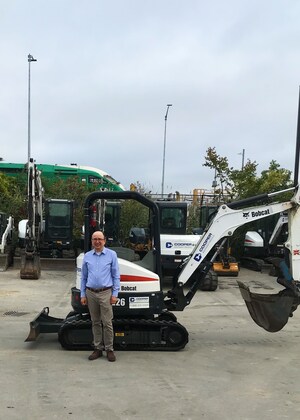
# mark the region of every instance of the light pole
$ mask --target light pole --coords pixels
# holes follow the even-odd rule
[[[164,136],[164,141],[163,156],[163,160],[162,177],[161,193],[161,197],[163,198],[164,190],[164,184],[165,166],[165,161],[166,143],[166,138],[167,120],[169,108],[170,106],[171,108],[172,104],[167,104],[167,108],[165,116]]]
[[[29,67],[28,72],[28,163],[30,160],[31,155],[30,130],[30,66],[31,62],[34,62],[38,60],[34,58],[31,54],[28,54],[28,63]]]
[[[243,149],[241,153],[238,154],[241,155],[242,155],[242,166],[241,170],[243,171],[244,167],[245,151],[245,149]]]

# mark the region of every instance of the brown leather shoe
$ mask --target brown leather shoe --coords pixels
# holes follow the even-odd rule
[[[102,357],[103,354],[102,351],[103,350],[95,349],[92,354],[88,357],[88,360],[94,360],[100,357]]]
[[[109,351],[107,351],[107,357],[108,361],[112,362],[116,361],[116,357],[113,351],[111,350]]]

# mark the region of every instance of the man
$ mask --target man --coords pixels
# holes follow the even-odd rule
[[[120,276],[117,255],[114,251],[105,247],[106,240],[103,231],[95,231],[92,236],[92,243],[93,249],[85,254],[83,261],[81,279],[81,304],[88,306],[91,317],[94,349],[93,353],[87,358],[90,360],[95,360],[103,355],[105,349],[108,361],[113,362],[116,360],[113,347],[113,338],[114,338],[112,321],[113,317],[113,312],[112,305],[116,303],[118,294],[120,287]]]

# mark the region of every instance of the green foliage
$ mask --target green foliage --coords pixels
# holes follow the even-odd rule
[[[25,185],[26,181],[22,182],[21,178],[11,178],[7,176],[0,172],[0,211],[1,211],[13,216],[17,222],[21,219],[24,218],[27,212],[26,207],[26,192]]]
[[[223,200],[225,195],[231,194],[232,188],[232,182],[229,175],[233,168],[229,168],[228,161],[227,157],[222,157],[217,154],[215,147],[209,147],[206,152],[207,154],[205,157],[205,163],[202,165],[214,170],[215,174],[215,181],[219,179],[219,187],[217,192]]]
[[[204,166],[214,170],[215,173],[216,189],[217,194],[220,190],[220,201],[226,201],[225,196],[226,195],[235,200],[249,197],[265,193],[269,193],[283,190],[292,186],[291,171],[280,167],[279,163],[274,160],[271,161],[267,170],[262,171],[260,176],[257,175],[257,168],[258,164],[254,161],[253,163],[248,159],[244,166],[240,171],[228,166],[228,159],[217,154],[215,147],[209,147],[206,152],[205,161]]]
[[[136,201],[132,200],[127,200],[122,203],[121,211],[120,224],[120,228],[121,236],[125,242],[129,236],[130,228],[135,227],[148,228],[149,222],[149,209],[140,203]]]
[[[232,198],[238,197],[240,199],[256,195],[258,194],[257,190],[258,184],[257,174],[256,172],[257,166],[256,162],[251,162],[248,160],[244,166],[243,170],[233,170],[228,174],[232,182],[232,195],[231,193]]]
[[[280,167],[280,164],[274,160],[271,161],[267,170],[262,171],[260,175],[257,174],[257,163],[248,160],[241,170],[236,170],[229,167],[227,157],[222,157],[217,154],[216,149],[211,147],[207,149],[204,166],[214,170],[216,183],[216,195],[218,195],[219,202],[224,202],[228,201],[228,196],[232,200],[238,200],[262,194],[268,194],[273,192],[282,191],[292,187],[293,183],[291,179],[291,171]],[[233,250],[233,255],[238,258],[241,256],[245,234],[247,230],[257,230],[255,222],[250,224],[246,224],[237,229],[230,240],[230,244]],[[285,201],[291,198],[293,192],[289,192],[276,195],[272,198],[275,201]]]
[[[191,203],[188,207],[187,229],[187,234],[192,234],[193,227],[194,228],[198,228],[200,225],[200,209],[199,205]]]

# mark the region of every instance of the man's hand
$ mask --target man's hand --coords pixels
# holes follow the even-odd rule
[[[117,303],[118,299],[117,297],[113,296],[111,296],[110,302],[112,305]]]
[[[81,297],[81,305],[85,306],[86,304],[87,306],[87,298],[85,297]]]

